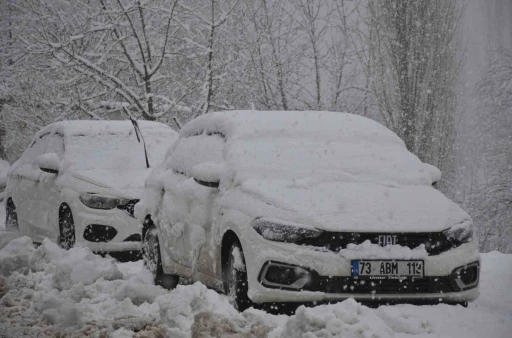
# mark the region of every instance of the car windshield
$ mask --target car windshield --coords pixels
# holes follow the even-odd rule
[[[432,166],[423,163],[415,156],[407,151],[405,147],[396,143],[380,143],[359,138],[355,139],[342,139],[330,140],[312,135],[308,138],[304,136],[300,139],[287,136],[281,137],[277,136],[257,138],[239,139],[231,143],[228,159],[232,164],[238,174],[247,177],[273,179],[291,179],[320,177],[326,179],[349,181],[367,181],[390,182],[406,184],[431,184],[436,171]]]
[[[122,169],[126,170],[145,169],[146,165],[143,144],[138,142],[134,132],[119,134],[83,135],[75,135],[67,138],[65,148],[65,158],[70,161],[73,168],[82,170],[95,169]],[[143,131],[144,138],[146,143],[150,165],[154,166],[161,161],[172,140],[167,133],[151,133]]]

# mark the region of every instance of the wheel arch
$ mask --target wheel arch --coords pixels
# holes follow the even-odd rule
[[[224,234],[222,238],[221,245],[220,265],[221,267],[222,276],[224,276],[225,267],[228,260],[230,249],[233,244],[233,243],[237,243],[241,246],[241,242],[237,234],[232,230],[227,230]]]
[[[64,202],[60,204],[59,209],[58,215],[59,225],[60,227],[60,222],[64,213],[67,210],[65,209],[69,209],[70,212],[72,212],[71,208],[68,203]]]
[[[14,201],[10,195],[6,200],[6,207],[10,204],[12,204],[15,208],[16,206],[14,202]]]
[[[69,210],[69,211],[74,218],[73,213],[71,207],[68,203],[64,202],[62,202],[59,206],[57,218],[58,223],[59,237],[61,234],[63,229],[62,228],[62,220],[65,213],[66,212]],[[75,227],[75,224],[72,225]],[[75,230],[76,233],[76,227],[74,230]]]
[[[8,224],[8,220],[10,215],[11,215],[11,217],[13,212],[15,216],[16,214],[16,219],[18,230],[19,228],[19,221],[16,209],[16,206],[12,198],[10,197],[8,197],[5,202],[5,216],[4,220],[6,228],[7,228]]]
[[[154,223],[152,219],[150,214],[147,214],[144,219],[142,226],[141,240],[143,241],[146,233],[149,229],[150,227],[154,225]]]

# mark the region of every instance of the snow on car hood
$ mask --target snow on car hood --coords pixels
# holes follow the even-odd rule
[[[368,182],[322,182],[318,180],[289,181],[283,180],[255,180],[246,180],[237,190],[270,206],[260,209],[251,207],[257,213],[251,216],[258,217],[288,218],[283,220],[311,226],[327,231],[393,232],[420,232],[441,231],[471,218],[463,210],[437,190],[428,186],[418,185],[414,186],[384,185]]]
[[[100,170],[94,169],[96,170],[74,170],[72,175],[76,178],[103,188],[111,189],[113,194],[120,197],[133,198],[142,198],[145,181],[151,170],[114,170],[104,169]]]

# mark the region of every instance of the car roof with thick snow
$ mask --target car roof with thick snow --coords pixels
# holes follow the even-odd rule
[[[228,111],[208,113],[189,122],[180,132],[181,139],[197,135],[218,135],[226,141],[224,156],[226,164],[242,175],[249,177],[266,176],[272,172],[279,172],[280,178],[302,177],[311,176],[311,171],[326,177],[334,173],[337,181],[341,172],[350,180],[369,180],[383,183],[387,181],[405,184],[429,184],[440,179],[441,173],[437,168],[422,162],[414,155],[408,151],[404,143],[396,134],[377,122],[361,116],[347,113],[312,111]]]
[[[267,135],[280,135],[291,134],[294,138],[308,137],[312,135],[329,140],[340,140],[358,138],[379,142],[392,143],[405,146],[402,140],[387,128],[375,121],[358,115],[338,112],[320,111],[225,111],[221,112],[213,112],[199,117],[186,124],[180,132],[180,137],[184,137],[204,133],[219,133],[228,139],[247,137],[263,137]]]
[[[135,132],[132,122],[129,120],[68,120],[55,122],[41,129],[36,135],[36,137],[49,133],[56,133],[65,137],[72,136],[89,136],[115,134],[130,134]],[[154,134],[175,134],[175,132],[168,126],[162,123],[150,121],[138,121],[139,126],[143,134],[147,133]]]

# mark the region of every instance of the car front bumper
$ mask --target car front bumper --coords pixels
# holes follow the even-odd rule
[[[340,301],[348,298],[352,298],[363,301],[422,301],[459,302],[472,301],[479,296],[478,286],[480,257],[476,243],[467,243],[438,255],[424,257],[424,278],[412,280],[408,279],[389,281],[382,279],[358,279],[351,276],[351,260],[332,252],[322,252],[288,243],[275,242],[266,240],[257,234],[247,234],[242,237],[242,245],[247,268],[249,285],[249,297],[256,303],[283,302],[317,302]],[[311,272],[311,279],[305,287],[296,290],[285,286],[267,285],[263,277],[266,268],[272,262],[288,265],[301,267]],[[467,287],[457,285],[455,274],[460,267],[476,265],[477,277],[476,282]],[[391,257],[376,257],[373,259],[387,259]],[[378,283],[384,283],[380,289]],[[368,286],[372,283],[375,288]]]
[[[83,205],[76,203],[72,209],[75,226],[76,243],[84,244],[94,252],[115,252],[140,251],[141,247],[140,237],[142,230],[139,220],[129,215],[126,211],[115,208],[108,210],[93,209]],[[101,237],[93,231],[97,229],[96,225],[102,226],[105,229],[110,229],[110,233],[114,233],[111,229],[115,229],[115,236],[111,237],[97,238]],[[87,228],[89,235],[85,234]]]

